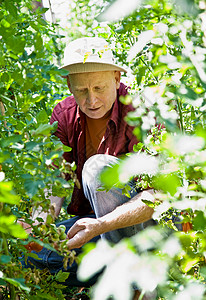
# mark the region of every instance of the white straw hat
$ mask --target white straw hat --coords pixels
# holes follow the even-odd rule
[[[121,67],[117,66],[114,62],[114,58],[112,52],[107,43],[103,38],[93,37],[84,37],[75,40],[69,43],[66,47],[64,53],[64,65],[59,69],[64,69],[70,72],[68,73],[71,74],[88,72],[107,71],[114,70],[123,72],[127,72],[127,70]]]

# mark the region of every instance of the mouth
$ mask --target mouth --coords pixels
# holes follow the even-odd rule
[[[101,108],[99,107],[97,108],[89,108],[89,110],[94,112],[99,110]]]

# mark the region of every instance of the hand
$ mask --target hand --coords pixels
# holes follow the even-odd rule
[[[33,250],[37,252],[40,252],[42,249],[44,247],[35,242],[31,242],[23,246],[30,252]],[[32,231],[32,229],[31,225],[20,220],[18,220],[18,222],[25,230],[29,235]]]
[[[29,235],[32,231],[32,229],[31,225],[30,225],[27,223],[23,221],[19,220],[16,222],[21,225]]]
[[[23,246],[30,252],[33,250],[37,252],[40,252],[42,249],[44,247],[35,242],[31,242]]]
[[[67,243],[68,249],[80,248],[94,237],[100,234],[100,227],[101,229],[100,223],[98,219],[88,218],[83,218],[79,220],[70,228],[70,229],[67,234],[67,238],[68,236],[69,240]]]

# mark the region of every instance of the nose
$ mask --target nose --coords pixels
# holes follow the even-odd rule
[[[95,105],[97,101],[95,94],[93,91],[88,91],[87,96],[87,103],[91,109],[92,108],[96,106]]]

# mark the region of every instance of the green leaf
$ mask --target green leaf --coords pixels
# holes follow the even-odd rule
[[[2,94],[1,93],[0,97],[11,103],[13,103],[13,101],[9,98],[6,96]],[[5,100],[4,102],[6,103]]]
[[[24,38],[20,36],[9,36],[6,41],[8,48],[16,54],[20,54],[23,53],[26,42]]]
[[[132,97],[129,95],[125,95],[127,96],[120,96],[119,101],[120,99],[120,102],[126,105],[128,105],[132,103]]]
[[[153,202],[148,200],[141,199],[143,200],[140,200],[148,206],[152,208],[154,208],[161,204],[161,202],[157,201]]]
[[[30,288],[26,286],[24,282],[25,282],[25,279],[23,278],[9,278],[3,277],[2,279],[8,282],[16,287],[17,287],[28,292],[30,292]]]
[[[8,228],[11,235],[17,238],[24,239],[28,238],[28,234],[20,224],[13,224],[8,227]]]
[[[0,222],[0,224],[7,224],[5,225],[9,226],[15,222],[16,218],[14,215],[11,215],[7,216],[1,215]]]
[[[6,147],[10,145],[11,144],[18,142],[22,140],[22,136],[20,135],[13,135],[7,138],[2,139],[1,141],[1,145],[2,147]]]
[[[26,145],[26,149],[29,150],[36,152],[39,152],[41,148],[40,146],[41,146],[39,143],[32,141],[25,144]]]
[[[45,110],[41,110],[37,115],[36,118],[38,123],[47,124],[48,122],[48,116]]]
[[[0,279],[0,285],[2,286],[6,286],[7,284],[1,277]]]
[[[11,256],[7,255],[1,255],[0,258],[0,263],[5,264],[9,263],[11,260]]]
[[[53,217],[49,214],[48,213],[46,220],[46,224],[52,224],[54,221]]]
[[[1,26],[2,24],[5,28],[9,28],[11,25],[6,19],[2,19],[1,22]]]
[[[69,73],[69,71],[63,69],[59,69],[58,71],[60,75],[60,76],[65,77],[67,77]]]
[[[0,231],[4,233],[9,234],[17,238],[19,238],[24,239],[28,237],[28,235],[27,233],[20,224],[15,223],[16,219],[17,218],[13,215],[6,216],[4,215],[0,215]]]
[[[53,133],[57,130],[58,126],[58,121],[54,121],[56,122],[53,122],[51,126],[52,126],[52,133]]]
[[[34,41],[34,46],[36,51],[38,51],[42,50],[43,45],[43,41],[40,34],[38,32],[35,36]]]
[[[29,252],[31,253],[28,253],[28,257],[30,257],[36,260],[41,260],[41,257],[40,259],[36,253]]]
[[[38,181],[32,180],[26,180],[24,184],[24,187],[28,195],[28,196],[32,198],[38,191],[39,185]]]
[[[40,125],[37,129],[32,131],[32,135],[35,136],[49,136],[52,130],[53,130],[53,126],[49,124],[40,124]]]
[[[63,151],[65,152],[69,152],[73,149],[72,148],[67,146],[63,144]]]
[[[119,172],[120,166],[117,164],[110,167],[106,168],[102,171],[100,175],[100,179],[103,184],[104,187],[106,188],[110,188],[112,187],[119,182]]]
[[[69,273],[67,272],[62,272],[62,270],[61,270],[57,273],[56,278],[56,280],[60,282],[65,282],[68,277],[69,277]]]
[[[181,186],[181,181],[179,177],[175,174],[171,174],[165,175],[162,174],[162,175],[155,176],[153,179],[153,185],[155,189],[159,190],[159,189],[165,192],[169,192],[173,197],[177,190],[177,188]]]
[[[203,211],[196,211],[196,215],[193,220],[192,222],[194,230],[205,230],[206,226],[206,216],[205,216]]]
[[[37,298],[35,300],[39,299],[38,300],[40,299],[47,300],[56,300],[57,298],[50,295],[51,294],[46,293],[42,292],[44,293],[41,292],[43,291],[39,292]]]
[[[13,17],[17,18],[17,8],[13,2],[11,1],[7,1],[3,2],[5,3],[6,10],[7,9],[10,13]]]
[[[122,189],[122,195],[123,193],[126,197],[130,198],[131,197],[130,194],[131,188],[132,190],[131,186],[127,185],[123,187],[125,188]]]
[[[188,259],[184,262],[182,264],[182,266],[181,266],[184,273],[187,272],[193,268],[201,259],[200,258],[196,258],[194,259]]]
[[[12,189],[13,185],[12,182],[0,182],[0,202],[14,204],[19,204],[20,200],[19,196],[12,194]]]

